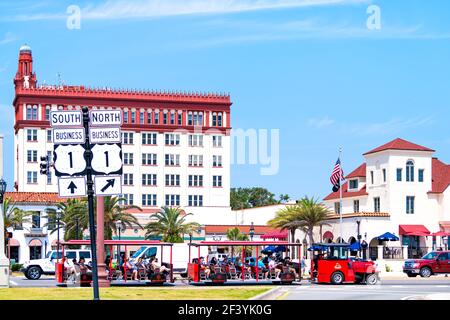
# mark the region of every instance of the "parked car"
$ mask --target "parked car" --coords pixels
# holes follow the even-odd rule
[[[62,258],[62,252],[60,251],[52,250],[47,253],[46,258],[42,259],[37,259],[25,261],[20,271],[24,274],[27,279],[32,280],[37,280],[43,275],[55,275],[55,264],[58,260]],[[64,251],[66,257],[71,260],[76,259],[78,262],[80,258],[84,258],[87,264],[91,263],[91,251],[87,249],[69,249]]]
[[[434,251],[427,254],[420,259],[410,259],[405,261],[403,268],[403,272],[407,274],[408,277],[415,277],[418,275],[425,278],[438,274],[450,274],[450,251]]]

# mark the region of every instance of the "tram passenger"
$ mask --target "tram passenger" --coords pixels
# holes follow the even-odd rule
[[[210,266],[204,261],[204,257],[200,257],[200,268],[204,273],[206,278],[208,279],[210,278],[211,270]]]
[[[152,263],[152,267],[154,270],[158,269],[161,270],[159,271],[163,273],[167,273],[171,270],[170,269],[163,265],[159,264],[158,259],[159,258],[155,258]]]

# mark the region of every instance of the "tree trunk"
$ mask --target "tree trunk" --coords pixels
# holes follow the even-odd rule
[[[295,241],[295,233],[296,229],[291,229],[291,242],[294,243]],[[291,246],[291,247],[290,251],[291,249],[290,256],[292,260],[294,258],[295,246]]]
[[[321,223],[320,226],[320,242],[323,243],[323,239],[322,230],[323,225]]]

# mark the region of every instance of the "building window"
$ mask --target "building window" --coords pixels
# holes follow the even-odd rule
[[[165,144],[167,145],[178,146],[180,143],[180,135],[178,134],[165,134]]]
[[[397,174],[396,173],[397,177],[397,181],[399,182],[402,181],[402,170],[401,168],[397,168],[396,172]]]
[[[188,112],[188,125],[193,125],[193,116],[192,112]]]
[[[134,163],[134,158],[133,160],[134,156],[133,153],[124,153],[123,156],[123,164],[126,165],[133,165]]]
[[[123,111],[123,119],[124,123],[128,123],[129,121],[129,116],[128,111]]]
[[[140,121],[138,121],[142,124],[146,123],[145,122],[145,115],[144,111],[140,111]]]
[[[375,197],[374,200],[374,212],[379,213],[380,211],[380,197]]]
[[[123,175],[124,181],[123,185],[133,185],[134,183],[133,184],[134,180],[133,182],[134,178],[133,180],[133,174],[126,173]]]
[[[352,179],[354,180],[349,180],[349,188],[352,189],[358,189],[358,180],[356,179]]]
[[[131,123],[135,123],[136,121],[136,113],[137,112],[133,111],[131,113]]]
[[[38,211],[36,211],[32,213],[32,228],[40,228],[41,226],[41,221],[40,212]]]
[[[188,206],[200,207],[203,206],[203,196],[201,195],[189,195],[188,198]]]
[[[213,176],[213,187],[222,187],[222,176]]]
[[[213,155],[213,167],[222,167],[222,156],[220,155]]]
[[[50,117],[50,110],[51,110],[49,105],[47,105],[45,109],[45,120],[48,121],[49,121]]]
[[[27,161],[31,163],[33,163],[37,162],[37,151],[35,150],[27,150]]]
[[[406,214],[414,214],[414,203],[415,197],[413,196],[407,196],[406,199]]]
[[[419,169],[418,172],[418,180],[419,182],[423,182],[424,180],[424,169]]]
[[[35,171],[28,171],[27,174],[27,184],[36,184],[37,182],[37,172]]]
[[[32,105],[27,105],[26,115],[26,119],[29,120],[37,120],[38,118],[38,106],[36,105],[30,106]]]
[[[35,129],[27,129],[27,141],[37,141],[37,130]]]
[[[341,213],[340,206],[340,202],[335,202],[334,205],[334,210],[336,214],[340,214]]]
[[[370,172],[371,176],[371,183],[373,186],[374,182],[374,172],[372,171]]]
[[[212,137],[213,141],[213,147],[222,147],[222,136],[213,135]]]
[[[155,111],[155,115],[154,122],[155,124],[159,124],[159,111]]]
[[[167,124],[168,122],[167,112],[164,112],[163,115],[163,124]]]
[[[143,194],[142,197],[142,206],[156,206],[157,204],[157,195],[155,194]]]
[[[201,175],[189,175],[188,178],[188,186],[191,187],[203,187],[203,176]]]
[[[151,165],[156,166],[157,164],[157,154],[144,154],[146,153],[142,154],[142,165]]]
[[[157,175],[155,174],[142,174],[142,185],[145,186],[157,186]]]
[[[124,205],[133,205],[134,203],[134,195],[132,194],[124,194],[120,197],[121,199],[121,204]]]
[[[157,133],[142,133],[142,144],[145,145],[157,145]]]
[[[203,155],[189,155],[189,157],[188,166],[195,167],[202,167],[203,165]]]
[[[178,113],[178,117],[177,115],[178,119],[178,125],[182,125],[182,113]]]
[[[47,133],[47,142],[51,143],[52,141],[52,130],[48,130],[46,131]]]
[[[353,203],[353,209],[354,213],[359,213],[359,200],[354,200]]]
[[[149,112],[147,112],[147,122],[148,124],[152,124],[152,114],[149,110]]]
[[[52,183],[52,175],[50,170],[48,170],[47,175],[47,185],[51,185]],[[48,159],[52,159],[52,151],[47,151],[47,155]]]
[[[383,182],[386,182],[387,179],[386,174],[386,169],[382,169],[383,177]]]
[[[170,124],[173,125],[175,124],[175,113],[172,113],[171,111],[170,116]]]
[[[195,135],[189,135],[188,139],[189,145],[189,146],[194,147],[203,147],[203,135],[199,135],[197,134]]]
[[[412,160],[408,160],[406,164],[406,181],[409,182],[413,182],[414,180],[414,164]]]
[[[180,185],[180,175],[170,174],[166,174],[165,177],[165,186],[174,186],[179,187]]]
[[[179,195],[167,194],[165,196],[165,205],[168,206],[179,206],[180,204],[180,197]]]
[[[221,112],[217,113],[214,112],[212,115],[212,126],[217,126],[221,127],[222,125],[222,114]]]
[[[180,164],[180,155],[178,154],[165,154],[165,165],[168,166],[179,166]]]
[[[122,132],[122,144],[133,144],[134,142],[134,133],[130,132]]]

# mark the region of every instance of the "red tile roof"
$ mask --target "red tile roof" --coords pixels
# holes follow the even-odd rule
[[[241,233],[243,233],[248,234],[250,230],[250,225],[238,225],[240,226],[232,225],[205,225],[205,234],[226,234],[227,230],[233,228],[238,227]],[[278,229],[267,226],[262,226],[254,225],[254,230],[255,234],[260,235],[262,235],[271,232],[279,232],[279,230]]]
[[[345,182],[342,186],[342,197],[345,198],[361,196],[369,195],[366,191],[366,186],[362,187],[361,189],[357,191],[353,191],[349,192],[348,189],[348,182]],[[324,198],[324,200],[340,199],[340,193],[338,190],[337,192],[333,192]]]
[[[10,198],[12,202],[19,203],[61,203],[67,200],[59,197],[58,193],[40,192],[6,192],[4,196],[5,199]]]
[[[364,155],[366,155],[382,151],[389,150],[404,150],[423,151],[434,152],[435,150],[419,145],[410,142],[399,138],[397,138],[368,152],[364,153]]]
[[[447,188],[450,184],[450,165],[448,165],[442,162],[436,158],[432,158],[432,190],[428,193],[443,193]]]
[[[360,177],[366,177],[366,163],[362,163],[358,168],[353,171],[348,175],[345,177],[346,179]]]

